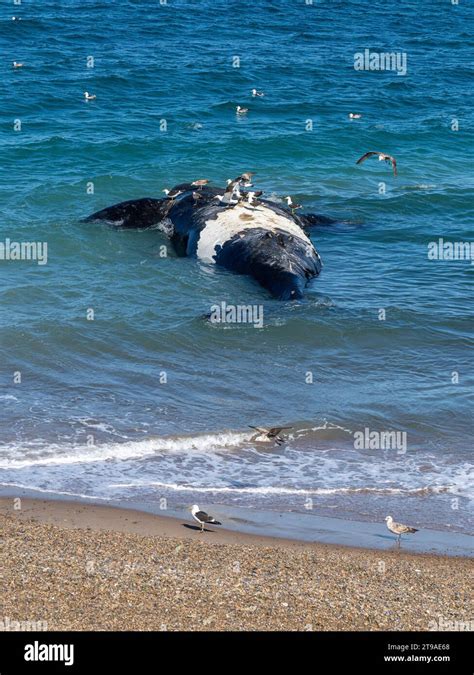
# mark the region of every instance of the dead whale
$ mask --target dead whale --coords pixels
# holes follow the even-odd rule
[[[147,198],[125,201],[99,211],[87,217],[85,221],[104,221],[121,228],[147,229],[156,228],[168,236],[178,256],[194,256],[205,262],[216,264],[234,272],[252,277],[271,293],[273,297],[282,300],[301,299],[308,282],[320,274],[322,266],[321,259],[308,235],[307,229],[312,226],[329,224],[329,219],[312,214],[297,215],[282,205],[264,199],[238,200],[233,203],[221,199],[227,190],[206,186],[201,187],[197,195],[193,183],[183,183],[169,191],[171,195],[179,193],[177,197],[166,197],[161,199]]]

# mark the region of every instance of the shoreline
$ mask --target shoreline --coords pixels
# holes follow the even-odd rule
[[[418,555],[434,555],[446,557],[474,558],[474,536],[465,533],[422,528],[415,534],[402,537],[401,548],[397,546],[396,537],[386,529],[385,522],[357,521],[305,513],[268,511],[220,504],[201,504],[202,510],[207,510],[224,525],[213,527],[207,538],[216,543],[242,543],[279,546],[325,545],[353,549],[380,551],[393,551]],[[0,491],[0,514],[15,497],[22,500],[25,512],[30,512],[42,522],[64,525],[67,521],[72,526],[117,530],[126,533],[164,536],[193,539],[197,524],[192,518],[187,506],[173,506],[160,511],[155,504],[133,502],[125,503],[81,497],[75,498],[55,493],[3,487]]]
[[[133,534],[143,536],[154,536],[195,541],[205,540],[207,544],[235,544],[259,546],[290,547],[310,546],[309,542],[236,531],[217,526],[206,526],[205,532],[201,535],[198,524],[189,516],[181,518],[170,515],[158,515],[137,509],[112,505],[61,500],[18,497],[21,501],[21,509],[15,510],[13,504],[15,497],[0,497],[0,516],[13,515],[21,521],[33,520],[42,524],[55,525],[65,529],[84,529],[94,531],[111,531],[124,534]]]
[[[262,630],[266,631],[387,630],[433,630],[444,621],[462,621],[474,614],[473,600],[468,591],[473,562],[467,558],[408,553],[402,550],[374,550],[274,538],[214,528],[202,535],[187,521],[132,510],[57,501],[21,499],[21,509],[15,511],[12,498],[0,498],[0,516],[4,575],[3,614],[10,622],[41,621],[51,630],[173,630],[208,631]]]

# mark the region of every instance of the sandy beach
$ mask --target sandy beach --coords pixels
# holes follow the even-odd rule
[[[380,551],[294,541],[240,533],[211,526],[203,535],[189,521],[116,508],[67,502],[21,499],[21,509],[15,509],[13,498],[0,499],[2,550],[2,620],[46,622],[48,630],[105,630],[212,631],[273,630],[312,631],[343,630],[430,630],[445,622],[468,621],[474,616],[472,559],[443,557],[392,550]]]

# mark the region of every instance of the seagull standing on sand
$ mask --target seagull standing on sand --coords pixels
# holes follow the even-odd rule
[[[414,533],[418,531],[418,529],[402,524],[394,522],[392,516],[387,516],[385,519],[387,527],[390,531],[398,536],[398,543],[400,546],[401,535],[407,533]]]
[[[247,113],[249,110],[248,108],[242,107],[239,105],[237,105],[236,108],[236,112],[238,115],[242,115]]]
[[[88,101],[96,99],[96,95],[90,94],[91,93],[87,92],[88,91],[84,92],[84,97],[86,101]]]
[[[385,161],[391,163],[393,170],[394,176],[397,176],[397,164],[396,159],[392,156],[388,154],[375,151],[369,151],[357,160],[356,164],[359,164],[363,162],[367,159],[373,156],[378,156],[379,161]]]
[[[273,440],[278,445],[282,445],[285,441],[284,437],[280,436],[280,431],[290,429],[293,427],[289,426],[276,427],[268,429],[257,427],[249,425],[249,427],[260,433],[253,439],[257,442],[269,442]]]
[[[252,91],[252,96],[255,97],[262,97],[265,95],[264,92],[258,91],[257,89],[253,88]]]
[[[199,506],[195,504],[191,509],[191,513],[193,517],[201,526],[201,533],[204,532],[204,528],[205,524],[221,525],[221,523],[205,512],[200,510]]]

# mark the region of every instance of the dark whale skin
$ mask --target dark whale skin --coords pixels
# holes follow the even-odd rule
[[[237,219],[235,230],[228,239],[216,245],[212,257],[213,263],[239,274],[250,276],[279,300],[294,300],[303,298],[306,285],[313,278],[319,275],[322,265],[320,257],[313,245],[307,238],[305,227],[316,223],[317,216],[311,214],[299,216],[274,203],[261,199],[260,204],[283,218],[283,226],[242,226],[240,230]],[[147,198],[125,201],[98,211],[85,218],[83,222],[104,221],[125,229],[144,229],[155,228],[163,231],[169,238],[178,256],[197,256],[202,231],[206,228],[215,228],[218,235],[220,226],[218,216],[225,210],[234,208],[219,203],[215,196],[224,194],[224,189],[207,187],[193,191],[200,195],[196,200],[191,188],[176,200]],[[284,220],[286,220],[290,231],[285,231]]]

